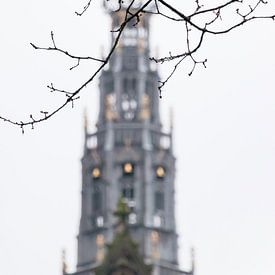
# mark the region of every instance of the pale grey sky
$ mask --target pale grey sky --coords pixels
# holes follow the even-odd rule
[[[192,245],[196,247],[197,275],[244,275],[275,274],[275,168],[275,95],[274,88],[275,56],[275,22],[264,21],[251,24],[227,35],[208,38],[199,56],[208,58],[207,69],[200,68],[189,78],[187,74],[189,68],[185,67],[178,71],[166,87],[161,101],[162,115],[167,126],[170,106],[174,109],[175,133],[175,154],[177,158],[177,221],[181,249],[180,258],[184,267],[189,265],[188,249]],[[49,121],[22,135],[18,129],[0,121],[1,140],[0,145],[0,273],[7,275],[56,275],[60,274],[61,248],[68,249],[69,269],[74,270],[76,251],[76,236],[78,228],[81,175],[80,161],[83,142],[82,120],[83,108],[87,106],[92,129],[97,116],[98,93],[96,80],[92,85],[86,88],[74,109],[68,108]],[[74,71],[68,71],[73,62],[60,55],[46,52],[35,52],[29,45],[29,41],[44,46],[49,46],[51,29],[56,33],[56,44],[76,53],[100,55],[101,44],[107,49],[109,38],[108,19],[95,2],[96,10],[91,10],[82,18],[75,16],[73,11],[81,9],[86,1],[61,0],[57,1],[28,0],[24,1],[8,1],[1,3],[0,31],[1,39],[1,91],[0,114],[16,118],[28,118],[31,112],[34,116],[41,110],[49,110],[62,101],[64,96],[50,94],[45,86],[52,82],[64,89],[74,89],[87,78],[94,68],[94,64],[86,64]],[[158,45],[160,53],[177,50],[182,42],[179,28],[160,21],[152,23],[152,50]],[[265,12],[275,13],[275,4],[271,3]],[[168,67],[159,66],[163,76],[169,72]]]

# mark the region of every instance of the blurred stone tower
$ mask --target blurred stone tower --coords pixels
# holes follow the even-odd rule
[[[172,132],[168,133],[163,132],[159,114],[158,71],[150,66],[149,55],[149,15],[143,15],[137,25],[134,19],[126,26],[116,50],[107,69],[102,72],[99,85],[100,93],[99,105],[100,107],[96,133],[89,133],[85,125],[85,137],[84,154],[82,160],[82,197],[81,214],[78,241],[78,250],[77,271],[73,274],[92,275],[94,271],[103,261],[107,244],[113,240],[115,220],[113,214],[118,201],[121,196],[127,202],[130,212],[128,220],[129,232],[138,245],[139,252],[146,263],[152,265],[152,275],[163,275],[192,274],[192,272],[180,271],[178,267],[178,248],[175,221],[174,183],[175,173],[175,158],[173,154],[172,139]],[[117,29],[125,17],[125,9],[118,12],[109,12],[112,19],[112,29]],[[117,33],[112,33],[112,41],[116,38]]]

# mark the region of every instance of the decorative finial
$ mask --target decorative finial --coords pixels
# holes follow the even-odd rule
[[[88,120],[87,113],[87,109],[86,108],[84,109],[83,118],[84,127],[85,131],[86,131],[88,127]]]
[[[134,3],[131,3],[134,1],[129,0],[119,1],[108,1],[108,0],[103,2],[103,7],[108,10],[111,14],[111,12],[119,11],[123,9],[125,10],[131,5],[133,9],[137,9],[141,7],[144,2],[143,0],[135,0]]]
[[[170,107],[170,128],[172,133],[173,127],[174,129],[174,111],[172,107]]]
[[[104,60],[105,56],[104,55],[104,47],[102,44],[100,48],[101,55],[101,59]]]
[[[67,274],[67,265],[66,256],[66,252],[64,248],[62,251],[62,273],[63,275]]]
[[[195,250],[193,246],[191,249],[191,274],[194,275],[195,273]]]

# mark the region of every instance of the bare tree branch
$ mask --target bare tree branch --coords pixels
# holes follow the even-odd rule
[[[186,36],[186,41],[181,53],[173,54],[170,51],[168,55],[159,58],[151,57],[151,61],[162,64],[172,61],[176,62],[172,70],[164,80],[159,81],[159,88],[160,97],[163,88],[171,78],[179,67],[188,59],[193,64],[189,75],[192,75],[198,65],[206,66],[207,58],[198,61],[195,55],[202,46],[205,39],[206,35],[220,35],[225,34],[249,22],[262,19],[269,19],[275,20],[275,14],[271,15],[256,15],[256,12],[260,6],[268,3],[264,0],[257,0],[253,5],[247,4],[242,0],[230,0],[216,6],[208,8],[203,6],[199,0],[194,0],[194,12],[188,15],[171,4],[164,0],[148,0],[141,4],[139,0],[124,1],[122,0],[105,0],[104,3],[111,2],[116,4],[113,13],[118,12],[125,12],[124,18],[119,27],[112,31],[116,36],[106,58],[99,58],[88,56],[83,56],[71,54],[66,50],[57,47],[53,31],[51,35],[52,46],[46,47],[41,47],[34,44],[30,43],[33,48],[37,50],[53,51],[58,52],[72,59],[77,63],[69,69],[72,70],[79,66],[82,60],[90,60],[100,63],[98,67],[86,81],[82,84],[75,91],[71,92],[56,88],[52,83],[47,86],[50,92],[64,94],[66,99],[60,106],[51,111],[42,111],[36,116],[30,115],[29,120],[23,121],[12,120],[4,116],[0,116],[0,120],[14,125],[20,127],[24,134],[24,127],[29,126],[33,128],[35,124],[40,123],[49,119],[68,105],[74,106],[74,101],[78,99],[83,88],[90,84],[109,62],[122,36],[124,30],[127,25],[131,24],[135,26],[139,24],[140,18],[143,14],[149,13],[155,16],[163,17],[167,20],[178,22],[179,24],[184,23],[183,32]],[[231,9],[233,12],[234,17],[232,22],[226,26],[221,19],[223,13]],[[92,0],[86,0],[88,1],[81,12],[75,12],[78,16],[82,16],[91,6]],[[194,38],[190,36],[191,29],[195,34]]]
[[[60,52],[69,57],[73,59],[76,59],[78,63],[77,65],[69,69],[71,70],[79,65],[80,60],[91,60],[103,63],[105,62],[105,60],[93,57],[87,56],[81,56],[73,55],[67,51],[57,47],[55,42],[53,30],[51,33],[51,38],[53,45],[53,47],[41,47],[34,45],[36,44],[30,43],[30,44],[34,49],[39,50],[55,51]]]
[[[155,62],[163,64],[164,62],[168,62],[177,59],[181,59],[174,67],[172,71],[164,81],[160,81],[161,85],[159,87],[160,95],[161,97],[161,91],[164,86],[176,71],[181,63],[186,57],[190,57],[193,62],[193,67],[189,74],[189,77],[193,73],[197,64],[202,64],[205,68],[206,66],[207,59],[200,61],[196,61],[193,55],[202,45],[204,38],[205,34],[215,35],[219,35],[227,33],[253,20],[262,19],[275,19],[275,15],[263,16],[256,16],[252,15],[259,6],[261,4],[267,4],[267,2],[263,0],[258,0],[254,6],[248,5],[249,9],[248,13],[240,14],[240,8],[236,8],[236,15],[240,16],[239,22],[234,23],[230,26],[224,29],[220,30],[213,30],[209,28],[219,19],[221,19],[221,11],[227,7],[234,4],[243,4],[243,0],[232,0],[225,3],[214,8],[199,10],[203,7],[199,3],[199,1],[195,1],[196,5],[196,11],[192,14],[188,16],[183,13],[170,4],[163,0],[156,0],[155,2],[156,12],[153,12],[153,14],[159,15],[169,20],[178,21],[184,21],[186,25],[186,34],[187,38],[186,45],[186,51],[180,54],[174,55],[170,54],[166,56],[158,58],[151,57],[150,59]],[[189,35],[190,30],[188,26],[189,25],[200,34],[200,39],[198,43],[195,47],[191,48],[190,46]],[[192,19],[194,17],[200,15],[210,14],[211,13],[215,14],[212,20],[203,22],[202,20],[201,26],[193,22]],[[164,13],[160,9],[160,4],[169,10],[178,17],[173,17]]]
[[[131,7],[135,0],[132,0],[131,4],[127,7],[125,14],[125,20],[121,23],[120,29],[114,42],[109,53],[106,58],[103,62],[87,81],[82,84],[78,89],[71,93],[54,88],[52,85],[48,87],[54,91],[66,93],[67,97],[66,101],[53,111],[49,112],[41,111],[44,116],[37,119],[33,119],[33,114],[31,120],[23,121],[18,122],[2,116],[0,116],[0,120],[7,122],[13,125],[18,126],[21,128],[23,135],[24,133],[24,127],[29,126],[29,125],[33,128],[35,124],[40,123],[49,119],[52,117],[64,108],[70,103],[72,103],[72,107],[74,106],[73,103],[76,99],[79,99],[79,93],[90,83],[94,80],[94,79],[108,63],[116,48],[118,44],[124,29],[129,22],[134,18],[138,16],[140,12],[146,8],[153,0],[149,0],[143,5],[134,13],[130,16],[128,16]],[[56,47],[53,39],[54,47]],[[48,48],[45,49],[48,50]]]
[[[88,2],[84,7],[82,11],[83,12],[79,12],[75,11],[75,13],[77,16],[81,16],[87,11],[91,4],[91,1],[93,0],[89,0]]]

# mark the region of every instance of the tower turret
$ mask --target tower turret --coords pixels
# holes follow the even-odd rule
[[[171,134],[163,132],[159,115],[158,80],[158,72],[150,67],[149,60],[149,26],[150,16],[145,14],[140,17],[138,22],[134,19],[129,22],[125,28],[118,46],[111,60],[108,68],[102,72],[99,85],[100,95],[100,107],[96,133],[90,133],[86,129],[84,154],[82,160],[82,192],[81,215],[78,239],[78,249],[77,274],[87,275],[104,261],[104,246],[113,240],[116,220],[112,217],[118,201],[121,197],[127,202],[130,212],[128,217],[129,231],[132,237],[139,245],[139,251],[146,263],[153,264],[153,275],[169,275],[186,274],[179,270],[177,259],[177,237],[175,225],[174,198],[175,158],[172,151]],[[125,9],[121,8],[118,12],[109,12],[112,19],[112,25],[113,31],[117,29],[125,17]],[[116,34],[112,33],[113,40]]]

